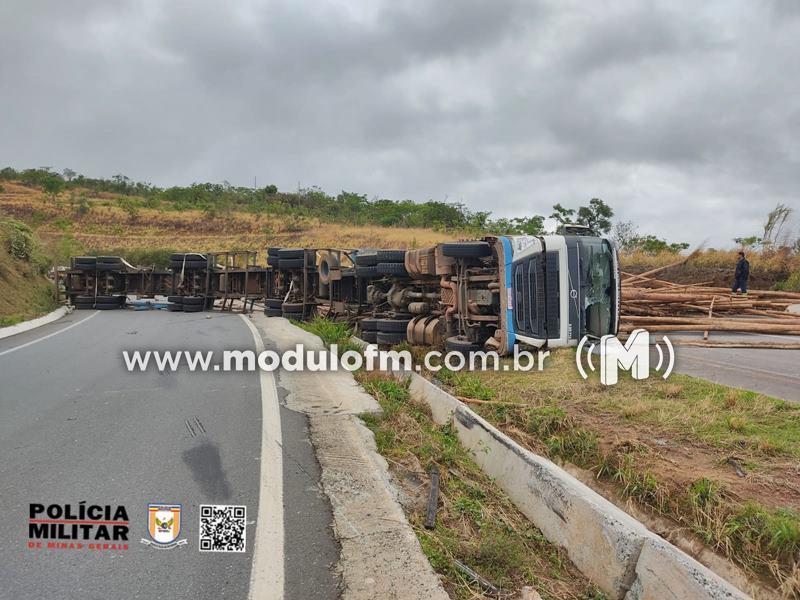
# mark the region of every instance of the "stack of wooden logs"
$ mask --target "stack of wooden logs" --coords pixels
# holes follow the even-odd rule
[[[621,320],[620,333],[624,335],[637,328],[644,328],[651,332],[703,332],[702,339],[686,339],[678,342],[691,345],[729,347],[751,347],[800,349],[800,344],[778,338],[771,340],[751,339],[747,336],[738,336],[733,340],[709,342],[709,332],[727,332],[800,336],[800,314],[786,310],[793,305],[800,305],[800,293],[762,290],[749,290],[747,294],[733,294],[730,289],[710,286],[709,282],[692,284],[680,284],[658,278],[657,274],[686,262],[686,257],[679,262],[639,274],[623,273],[621,288]]]

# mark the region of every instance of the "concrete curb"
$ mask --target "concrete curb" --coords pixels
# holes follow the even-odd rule
[[[454,397],[416,373],[394,373],[398,379],[410,378],[409,389],[411,397],[428,405],[435,421],[441,424],[452,424],[464,446],[470,450],[479,466],[496,481],[518,507],[543,533],[550,541],[564,548],[577,568],[614,599],[643,600],[670,598],[686,598],[714,600],[747,599],[747,595],[665,540],[552,462],[527,450],[502,433]]]
[[[6,327],[0,328],[0,339],[23,333],[58,320],[70,312],[70,308],[63,306],[48,314],[31,320],[29,320]]]

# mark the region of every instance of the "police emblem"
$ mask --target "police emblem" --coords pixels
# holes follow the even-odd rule
[[[175,504],[164,504],[152,503],[148,505],[148,529],[151,540],[142,538],[141,542],[147,545],[164,549],[176,547],[187,543],[186,539],[177,539],[180,533],[181,527],[181,505]]]

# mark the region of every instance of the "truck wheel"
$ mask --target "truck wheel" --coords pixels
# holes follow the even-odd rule
[[[337,256],[328,253],[324,253],[319,262],[319,281],[323,284],[328,284],[330,281],[330,277],[331,271],[339,268],[339,260]]]
[[[368,343],[377,343],[377,339],[378,333],[377,331],[362,331],[360,336],[362,340]]]
[[[168,296],[166,300],[170,303],[177,303],[182,304],[183,302],[183,296]]]
[[[277,255],[281,260],[288,259],[303,259],[305,256],[305,252],[303,248],[298,249],[294,248],[282,248],[278,250]]]
[[[378,332],[401,332],[405,335],[410,319],[376,319],[376,327]]]
[[[184,312],[201,312],[205,309],[204,308],[203,304],[188,304],[184,303],[183,308]]]
[[[449,337],[445,342],[446,351],[460,352],[466,356],[473,352],[479,351],[481,346],[462,336]]]
[[[188,260],[184,261],[171,261],[171,267],[173,271],[179,272],[182,270],[203,270],[207,268],[207,261],[203,260]]]
[[[281,306],[283,312],[296,313],[304,313],[304,303],[282,303]]]
[[[280,258],[279,261],[279,268],[283,270],[294,269],[302,269],[304,265],[304,258],[292,258],[288,259]]]
[[[268,308],[281,309],[283,304],[283,298],[267,298],[265,301],[265,306]]]
[[[360,278],[376,278],[379,274],[376,266],[356,266],[355,271],[356,276]]]
[[[283,312],[282,315],[285,318],[291,320],[299,321],[303,321],[304,320],[303,313],[301,312]]]
[[[387,332],[379,331],[376,334],[376,340],[378,344],[389,345],[393,345],[401,343],[406,341],[406,333],[391,332]]]
[[[170,312],[181,312],[185,309],[184,308],[182,303],[168,303],[167,306],[167,310]]]
[[[361,249],[355,257],[355,265],[360,266],[367,267],[376,265],[378,261],[377,258],[377,251],[373,249]]]
[[[491,247],[487,242],[481,241],[474,242],[442,243],[442,253],[444,256],[458,258],[477,258],[491,256]]]
[[[405,259],[406,250],[377,250],[377,263],[403,263]]]
[[[279,308],[274,308],[268,307],[264,309],[264,312],[267,317],[279,317],[283,316],[283,311]]]
[[[360,321],[360,328],[362,332],[367,331],[377,331],[378,327],[378,319],[368,318],[370,319],[364,319]]]
[[[203,296],[183,296],[183,302],[184,306],[203,305],[205,300]]]
[[[407,276],[408,274],[406,269],[404,263],[396,262],[383,262],[378,264],[376,268],[379,274],[386,275]]]

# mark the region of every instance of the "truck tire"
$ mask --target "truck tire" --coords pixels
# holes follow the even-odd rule
[[[170,303],[177,303],[182,304],[183,302],[183,296],[168,296],[167,298],[167,302]]]
[[[475,242],[442,243],[442,255],[454,258],[477,258],[491,256],[491,247],[487,242],[481,241],[473,241]]]
[[[208,265],[206,261],[187,260],[186,262],[180,261],[171,261],[171,267],[173,271],[178,272],[182,270],[188,271],[191,270],[202,270],[206,269]]]
[[[462,336],[449,337],[445,342],[445,347],[447,351],[460,352],[466,356],[481,349],[480,346],[468,339]]]
[[[184,303],[183,308],[184,312],[201,312],[205,309],[204,308],[203,304],[188,304]]]
[[[401,343],[406,341],[406,336],[405,332],[401,333],[395,332],[389,332],[378,331],[376,334],[376,340],[378,344],[389,345],[393,345]]]
[[[376,319],[376,328],[378,332],[397,333],[403,332],[404,336],[410,319]]]
[[[264,312],[267,317],[279,317],[283,316],[283,311],[279,308],[274,308],[268,307],[264,309]]]
[[[105,295],[98,295],[95,299],[95,304],[113,304],[120,305],[124,304],[125,300],[125,296]]]
[[[184,307],[190,306],[203,305],[205,298],[202,296],[185,296],[182,300]]]
[[[117,310],[122,308],[122,306],[118,304],[97,304],[93,307],[97,310]]]
[[[400,262],[382,262],[377,265],[376,269],[380,275],[384,275],[407,276],[408,274],[404,264]]]
[[[167,306],[167,310],[170,312],[181,312],[184,310],[183,305],[182,303],[168,303]]]
[[[377,250],[377,263],[403,263],[405,259],[406,250]]]
[[[360,278],[378,278],[379,274],[376,266],[355,266],[355,272],[356,276]]]
[[[338,257],[336,255],[324,252],[320,259],[319,266],[319,280],[321,284],[326,284],[330,283],[331,271],[338,269],[340,265]]]
[[[304,303],[282,303],[281,306],[282,312],[287,313],[298,313],[302,314],[304,311]]]
[[[281,309],[283,304],[283,298],[266,298],[265,301],[265,307],[275,309]]]
[[[194,260],[195,261],[201,261],[205,262],[207,258],[205,254],[199,253],[171,253],[170,256],[170,261],[174,262],[187,260],[188,261]]]
[[[283,270],[294,269],[302,269],[304,265],[304,258],[292,258],[288,259],[280,258],[279,261],[279,268]]]
[[[360,321],[360,328],[362,332],[367,331],[378,331],[378,319],[368,318],[369,319],[364,319]]]
[[[299,312],[283,312],[282,315],[285,318],[291,320],[299,321],[303,321],[304,320],[303,313]]]
[[[286,259],[303,259],[305,256],[305,252],[303,248],[298,249],[294,248],[282,248],[278,250],[277,255],[281,260]]]
[[[369,267],[370,266],[374,266],[378,263],[377,256],[377,251],[373,249],[362,249],[357,254],[354,261],[357,266]]]
[[[362,340],[368,343],[377,343],[377,339],[378,333],[377,331],[362,331],[360,335]]]

